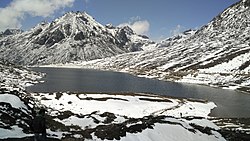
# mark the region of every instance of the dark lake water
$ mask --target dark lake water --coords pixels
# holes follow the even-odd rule
[[[28,91],[33,92],[55,92],[59,91],[61,92],[65,91],[80,92],[137,92],[152,93],[162,95],[180,97],[202,99],[211,101],[215,102],[218,107],[212,111],[211,116],[224,117],[250,117],[250,95],[235,91],[231,90],[225,90],[218,88],[213,88],[205,86],[168,82],[151,79],[135,77],[135,76],[129,74],[116,72],[104,71],[93,70],[79,69],[57,68],[32,68],[32,70],[41,72],[45,72],[47,75],[43,79],[46,83],[41,83],[27,88]]]

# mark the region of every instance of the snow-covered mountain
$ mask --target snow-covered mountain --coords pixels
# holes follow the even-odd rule
[[[8,36],[0,39],[0,55],[2,59],[7,60],[13,63],[25,65],[50,64],[57,63],[63,63],[72,61],[85,60],[90,60],[103,58],[108,57],[119,54],[134,51],[142,50],[143,47],[155,43],[148,39],[143,36],[136,35],[134,31],[128,27],[120,27],[104,26],[97,22],[96,22],[94,18],[84,12],[70,12],[57,19],[50,23],[43,22],[39,24],[33,28],[29,31],[18,34],[12,36]]]
[[[188,38],[196,33],[196,30],[188,29],[190,30],[187,30],[182,33],[175,35],[164,40],[157,44],[157,47],[170,47],[176,44],[179,44],[183,42]]]
[[[0,39],[2,37],[6,37],[6,36],[19,34],[23,32],[22,30],[18,29],[7,29],[3,32],[0,32]]]
[[[250,4],[249,0],[243,0],[231,6],[224,11],[207,24],[196,31],[186,31],[190,34],[185,34],[168,39],[158,44],[158,48],[152,51],[135,52],[121,55],[118,56],[96,61],[79,63],[78,66],[83,67],[88,67],[121,71],[126,71],[134,74],[152,76],[161,79],[204,84],[237,88],[241,90],[247,91],[250,84],[249,72],[250,68]]]

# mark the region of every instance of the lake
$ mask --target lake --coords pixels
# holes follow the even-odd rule
[[[64,92],[68,91],[75,92],[105,92],[110,93],[119,92],[125,92],[152,93],[160,95],[179,97],[201,99],[207,100],[215,102],[218,107],[212,110],[211,116],[222,117],[250,117],[250,95],[243,93],[231,90],[227,90],[205,86],[162,81],[153,79],[143,78],[137,77],[129,74],[116,72],[84,69],[58,68],[31,68],[32,70],[46,73],[46,77],[42,78],[45,83],[40,83],[30,87],[25,88],[30,92]]]

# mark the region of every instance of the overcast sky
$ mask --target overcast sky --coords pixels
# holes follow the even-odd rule
[[[155,40],[162,39],[185,30],[198,28],[207,23],[229,6],[239,1],[240,0],[0,0],[0,31],[3,31],[7,28],[20,28],[24,30],[28,30],[42,21],[51,21],[56,18],[63,15],[66,11],[86,11],[98,21],[102,24],[106,24],[111,23],[116,26],[119,25],[129,25],[139,34],[144,34]]]

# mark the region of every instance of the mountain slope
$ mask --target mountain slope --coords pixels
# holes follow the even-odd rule
[[[120,55],[107,59],[81,63],[80,64],[85,67],[90,67],[130,72],[134,74],[153,76],[161,79],[176,80],[184,82],[200,83],[209,85],[236,86],[235,88],[247,88],[250,82],[249,76],[250,64],[249,60],[250,58],[250,10],[249,1],[243,0],[228,8],[206,25],[200,29],[186,36],[180,36],[180,38],[171,38],[164,41],[159,44],[160,49],[156,49],[152,51],[137,52]]]
[[[132,51],[136,51],[140,50],[145,45],[153,43],[147,39],[137,35],[128,27],[120,27],[122,28],[115,27],[111,28],[107,26],[106,27],[95,21],[91,16],[84,12],[83,13],[79,12],[75,13],[74,12],[70,12],[57,19],[50,23],[41,23],[29,31],[23,33],[10,36],[0,39],[0,54],[1,58],[17,64],[28,65],[63,63],[72,61],[83,60],[90,60],[103,58],[115,55]]]

